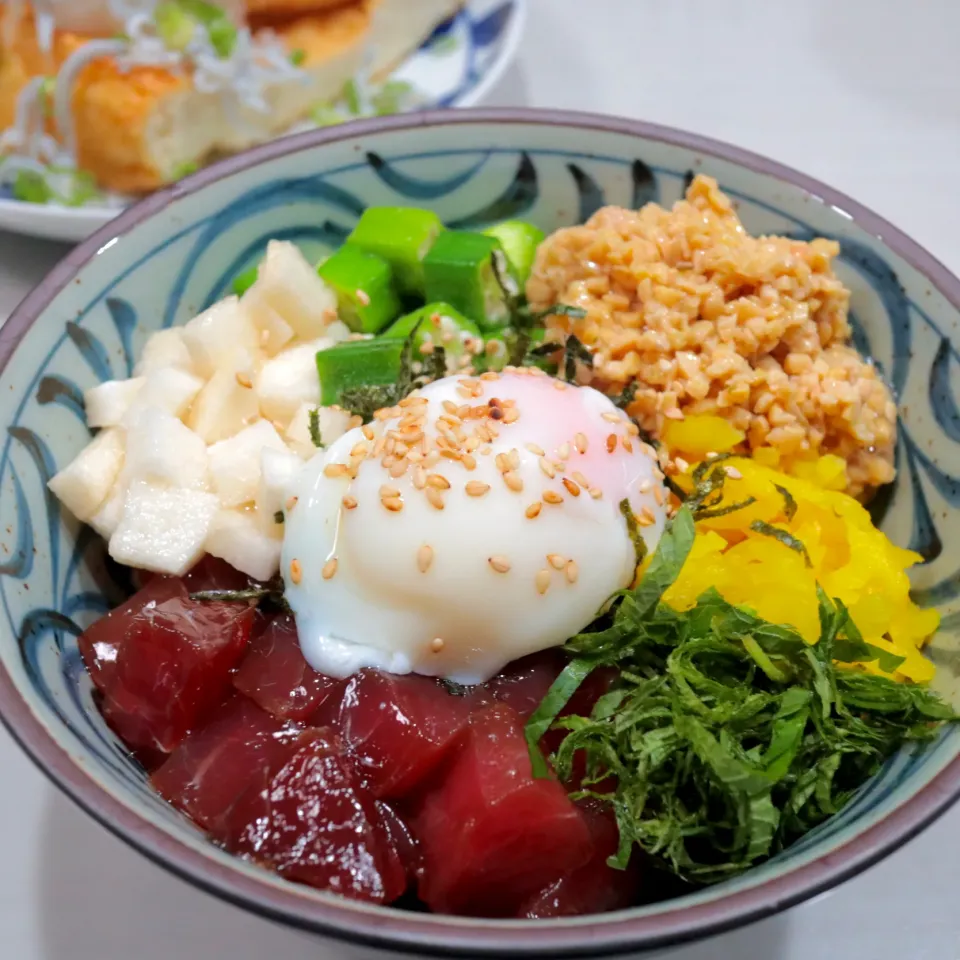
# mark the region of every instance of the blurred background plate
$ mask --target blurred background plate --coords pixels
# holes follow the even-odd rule
[[[517,52],[526,18],[527,0],[467,0],[462,9],[449,20],[438,26],[420,48],[393,72],[390,78],[410,83],[424,99],[417,109],[473,106],[481,102],[494,87]],[[79,241],[105,224],[123,209],[123,204],[92,204],[71,208],[58,204],[36,204],[14,200],[8,186],[0,189],[0,230],[63,241]]]

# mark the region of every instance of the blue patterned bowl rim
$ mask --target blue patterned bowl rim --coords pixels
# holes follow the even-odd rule
[[[653,916],[633,917],[629,911],[576,921],[525,922],[425,915],[388,909],[378,910],[375,925],[361,925],[362,918],[333,900],[301,897],[294,888],[277,888],[200,855],[110,796],[65,752],[31,712],[4,667],[0,663],[0,720],[27,754],[54,784],[102,825],[156,863],[207,892],[286,925],[397,953],[452,957],[603,957],[686,942],[762,919],[827,890],[871,866],[914,837],[960,798],[960,757],[956,758],[912,797],[883,820],[807,864],[750,889],[732,892],[709,903],[678,906]],[[842,213],[924,275],[960,314],[960,280],[927,251],[886,220],[840,192],[789,167],[724,142],[656,124],[603,115],[554,110],[505,108],[439,111],[364,120],[284,138],[227,159],[155,193],[131,207],[71,251],[17,307],[0,330],[0,373],[4,370],[21,338],[57,295],[99,253],[177,199],[197,193],[211,183],[286,155],[381,132],[463,124],[532,124],[631,135],[688,149],[783,181]]]

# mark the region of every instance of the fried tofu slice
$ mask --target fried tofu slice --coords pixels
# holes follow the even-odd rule
[[[276,84],[265,91],[266,111],[195,90],[189,75],[158,68],[138,67],[123,72],[109,56],[85,65],[76,78],[71,99],[79,168],[90,171],[102,187],[122,193],[145,193],[177,178],[188,165],[201,165],[220,155],[236,153],[281,134],[318,104],[338,97],[345,83],[360,70],[372,22],[374,0],[363,0],[310,17],[309,29],[298,19],[275,31],[290,51],[300,51],[303,76]],[[12,42],[2,50],[0,65],[0,125],[8,128],[14,121],[18,93],[34,76],[55,74],[69,56],[92,38],[57,30],[50,53],[39,50],[33,18],[27,16],[9,33],[0,27],[0,35],[12,35]]]
[[[91,173],[102,188],[128,194],[146,193],[178,178],[185,170],[273,139],[310,114],[315,106],[338,98],[345,84],[364,68],[381,80],[442,21],[462,5],[461,0],[355,0],[333,4],[330,0],[309,0],[315,9],[298,16],[250,16],[251,29],[269,27],[289,51],[297,54],[303,75],[274,84],[265,90],[266,111],[216,94],[197,91],[189,74],[150,66],[121,70],[110,56],[91,61],[79,71],[73,86],[71,101],[78,167]],[[57,29],[48,53],[39,48],[35,22],[29,11],[10,23],[5,18],[12,16],[8,5],[0,22],[0,130],[13,124],[18,94],[33,77],[55,75],[69,56],[95,38]],[[278,8],[308,0],[246,0],[252,6]]]

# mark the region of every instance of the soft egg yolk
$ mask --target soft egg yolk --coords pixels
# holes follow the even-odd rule
[[[318,671],[342,678],[367,665],[398,673],[413,671],[467,683],[484,681],[514,659],[561,643],[590,623],[609,596],[633,581],[636,555],[619,503],[627,498],[648,548],[653,549],[663,529],[665,494],[653,450],[639,439],[637,429],[607,397],[588,387],[574,387],[531,370],[478,377],[449,377],[431,383],[363,427],[352,430],[306,464],[285,522],[282,570],[306,660]]]

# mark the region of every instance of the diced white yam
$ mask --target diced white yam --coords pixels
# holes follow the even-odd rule
[[[279,568],[281,540],[264,531],[253,512],[247,511],[221,509],[215,516],[211,525],[205,545],[206,552],[225,560],[237,569],[259,580],[268,580],[276,574]]]
[[[205,378],[211,377],[217,369],[228,367],[236,371],[240,365],[249,365],[247,358],[238,364],[237,356],[255,357],[259,349],[259,332],[249,314],[236,296],[230,296],[218,302],[188,322],[183,328],[182,336],[198,373]]]
[[[186,422],[206,443],[211,444],[234,435],[259,418],[259,406],[256,394],[252,388],[242,385],[235,372],[225,369],[217,371],[195,398]]]
[[[195,490],[170,488],[139,481],[131,484],[125,495],[122,519],[110,538],[109,553],[118,562],[130,566],[173,575],[182,575],[200,559],[214,518],[220,508],[218,497],[213,494]]]
[[[137,420],[145,409],[152,408],[163,410],[181,419],[189,408],[192,402],[204,385],[204,380],[190,373],[175,367],[165,367],[156,369],[147,375],[145,383],[124,416],[123,422],[126,427]]]
[[[101,431],[78,455],[75,459],[49,481],[48,487],[76,518],[87,522],[97,511],[108,496],[117,479],[124,462],[124,432],[118,428],[110,428]]]
[[[287,424],[302,403],[318,405],[320,400],[320,384],[316,363],[316,353],[333,345],[331,341],[322,338],[315,341],[288,349],[265,363],[258,374],[255,386],[261,411],[266,418]]]
[[[126,461],[124,467],[125,478],[129,481],[145,481],[185,489],[208,490],[208,453],[204,440],[169,412],[155,408],[146,408],[127,430]]]
[[[349,429],[350,413],[336,406],[318,408],[313,404],[305,403],[300,406],[291,421],[284,435],[289,446],[303,459],[310,459],[315,455],[318,449],[313,442],[310,429],[310,414],[312,410],[318,409],[318,423],[321,441],[325,447],[336,441]]]
[[[292,483],[299,475],[303,467],[303,462],[297,454],[286,449],[280,450],[264,448],[261,453],[260,480],[256,497],[256,509],[261,524],[273,530],[278,525],[275,518],[278,513],[284,511]]]
[[[263,297],[263,288],[254,284],[245,294],[241,301],[259,331],[259,346],[267,356],[274,356],[294,339],[295,331]]]
[[[270,421],[260,420],[232,437],[213,444],[208,450],[210,469],[214,489],[224,507],[234,507],[255,501],[261,474],[261,452],[266,449],[286,452],[286,446]]]
[[[116,483],[95,514],[89,518],[88,523],[104,540],[109,540],[122,520],[127,487],[124,483]]]
[[[131,379],[107,381],[87,390],[84,395],[84,400],[87,423],[92,427],[109,427],[119,425],[127,411],[146,382],[146,377],[136,377]]]
[[[189,372],[193,370],[193,362],[183,338],[181,326],[158,331],[147,338],[134,370],[134,376],[144,376],[162,368],[173,367]]]
[[[324,337],[336,343],[348,340],[354,333],[341,321],[338,320],[331,323],[324,332]]]
[[[260,265],[256,285],[260,288],[257,295],[274,309],[286,323],[290,325],[301,340],[311,340],[323,335],[327,326],[337,319],[337,300],[334,291],[324,283],[297,247],[292,242],[272,240]]]

